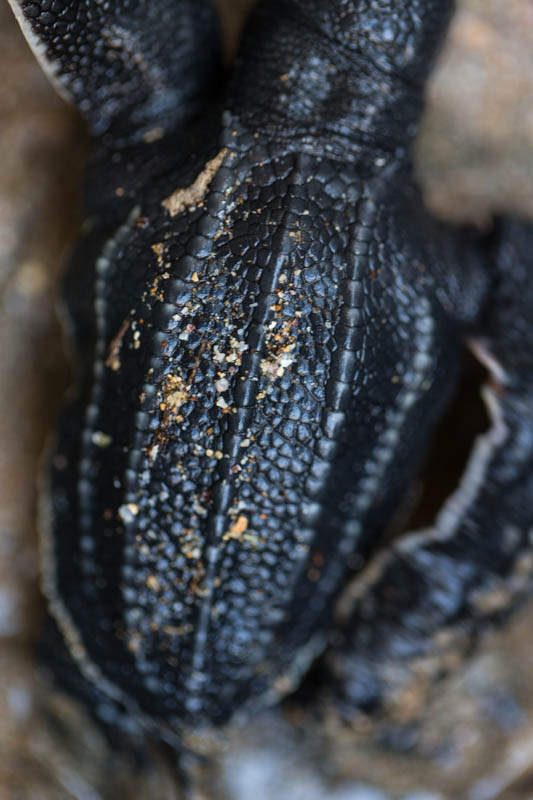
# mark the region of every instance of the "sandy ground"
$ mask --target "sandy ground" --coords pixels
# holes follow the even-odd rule
[[[0,0],[0,408],[0,800],[113,800],[117,798],[179,798],[180,791],[171,768],[147,747],[145,768],[137,771],[125,756],[111,752],[101,734],[72,702],[49,689],[31,654],[31,643],[43,609],[38,593],[35,522],[36,484],[40,454],[68,376],[54,309],[57,281],[76,226],[76,202],[85,138],[77,116],[53,94],[21,37],[5,0]],[[217,744],[218,756],[197,769],[196,799],[213,800],[323,800],[385,800],[389,798],[428,800],[523,800],[533,797],[533,648],[530,643],[533,610],[525,608],[506,629],[490,636],[477,656],[453,678],[438,687],[426,710],[421,743],[416,754],[386,751],[373,746],[363,720],[351,730],[340,730],[333,721],[317,722],[292,710],[270,712],[230,731]],[[419,146],[419,168],[429,205],[451,220],[468,219],[485,225],[495,211],[533,215],[533,6],[529,0],[463,0],[429,90],[429,106]],[[224,0],[226,41],[230,50],[239,30],[239,13],[248,0]]]
[[[443,53],[428,92],[429,105],[419,147],[419,165],[428,204],[445,218],[461,221],[487,221],[493,213],[511,213],[533,217],[533,106],[532,101],[533,51],[533,4],[527,0],[465,0],[460,3]]]

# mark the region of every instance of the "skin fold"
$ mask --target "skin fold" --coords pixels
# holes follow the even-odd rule
[[[454,8],[441,0],[259,0],[252,12],[232,73],[221,87],[215,17],[209,4],[179,0],[169,13],[165,3],[11,2],[23,28],[48,72],[85,115],[94,140],[85,179],[85,224],[64,282],[77,380],[59,422],[43,524],[43,584],[51,612],[48,635],[59,678],[112,725],[141,726],[167,737],[181,730],[219,724],[290,693],[316,658],[347,715],[353,709],[385,706],[415,679],[424,657],[435,663],[452,648],[465,648],[486,624],[507,611],[530,587],[529,539],[532,526],[531,229],[517,222],[501,221],[489,235],[444,226],[425,212],[413,173],[411,149],[422,107],[425,82]],[[423,460],[431,435],[457,384],[462,351],[468,338],[492,370],[492,382],[485,392],[494,427],[475,446],[460,487],[428,529],[386,544],[388,530]],[[507,602],[490,603],[496,588]]]

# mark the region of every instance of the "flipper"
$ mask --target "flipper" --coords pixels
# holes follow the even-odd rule
[[[80,0],[42,0],[36,2],[25,0],[9,0],[24,33],[41,64],[62,95],[74,101],[88,122],[93,135],[100,136],[109,131],[114,145],[128,144],[145,139],[150,141],[161,136],[205,105],[206,97],[216,90],[219,71],[219,47],[216,15],[210,3],[203,0],[178,0],[172,3],[161,0],[114,0],[110,2],[84,2]]]
[[[393,548],[376,557],[349,588],[341,603],[334,647],[325,657],[328,670],[334,675],[344,711],[349,715],[355,707],[369,710],[398,708],[404,697],[412,697],[415,684],[428,685],[467,652],[483,630],[504,617],[530,592],[533,585],[533,352],[531,337],[533,310],[533,227],[517,222],[501,222],[494,285],[488,304],[485,324],[472,349],[490,370],[491,380],[483,392],[492,422],[491,429],[477,440],[458,489],[445,504],[433,527],[404,537]]]

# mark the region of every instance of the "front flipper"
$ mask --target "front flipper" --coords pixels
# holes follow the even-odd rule
[[[215,13],[210,3],[203,0],[115,0],[109,3],[66,0],[60,2],[17,0],[9,0],[24,33],[35,54],[61,94],[74,101],[88,122],[94,136],[110,131],[115,145],[159,137],[178,123],[204,106],[206,98],[214,92],[219,58],[218,31]]]
[[[533,554],[531,548],[533,529],[533,345],[531,329],[533,302],[533,229],[519,223],[503,223],[496,261],[496,283],[482,337],[473,348],[492,373],[492,382],[483,392],[492,421],[491,429],[477,441],[458,489],[447,501],[432,528],[401,538],[393,549],[376,557],[348,590],[340,604],[336,641],[341,647],[325,656],[327,667],[336,680],[344,711],[357,708],[391,711],[402,707],[403,699],[413,698],[412,688],[428,686],[433,679],[443,674],[491,623],[503,618],[530,592],[533,584]],[[423,702],[425,693],[416,693]]]

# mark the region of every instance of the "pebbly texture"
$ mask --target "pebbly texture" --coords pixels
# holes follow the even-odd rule
[[[324,641],[322,632],[343,583],[377,546],[422,456],[424,443],[453,386],[462,333],[479,322],[491,274],[483,263],[484,247],[473,234],[455,235],[430,220],[422,210],[406,151],[415,133],[423,82],[447,10],[426,11],[420,26],[416,7],[394,13],[395,32],[379,16],[351,20],[349,6],[317,8],[318,31],[305,29],[303,9],[295,2],[286,18],[259,5],[223,106],[231,111],[221,119],[212,112],[188,129],[139,150],[95,151],[88,191],[92,228],[72,264],[69,294],[80,358],[79,398],[64,416],[54,467],[53,494],[56,540],[45,552],[45,580],[53,611],[79,668],[106,696],[176,726],[224,721],[250,697],[285,693]],[[292,58],[276,83],[268,73],[273,54],[293,52],[294,31],[305,30],[301,68]],[[94,176],[105,173],[111,192],[106,196]],[[339,45],[332,59],[331,38]]]
[[[196,9],[183,0],[172,5],[156,0],[115,3],[92,3],[85,0],[68,1],[60,0],[38,2],[9,0],[29,42],[43,67],[62,95],[73,100],[86,119],[93,135],[103,137],[112,128],[112,142],[122,144],[141,139],[148,141],[162,136],[166,130],[180,124],[201,107],[215,89],[219,50],[216,18],[209,4],[200,2]],[[204,47],[195,46],[201,40]]]
[[[149,713],[175,725],[225,721],[250,697],[287,691],[323,644],[322,629],[330,617],[332,600],[347,576],[350,559],[359,564],[375,545],[410,478],[397,462],[417,468],[421,442],[451,388],[459,343],[433,293],[460,245],[435,226],[433,242],[410,237],[400,219],[409,205],[423,217],[410,177],[407,153],[389,153],[421,97],[405,80],[422,66],[409,63],[404,81],[392,75],[382,102],[408,111],[391,119],[375,164],[369,162],[367,107],[356,94],[344,110],[335,101],[355,81],[349,56],[336,69],[337,81],[317,98],[323,113],[311,115],[313,94],[301,109],[294,97],[303,81],[298,71],[274,84],[272,107],[278,109],[280,129],[295,131],[287,143],[274,129],[248,128],[257,112],[240,81],[273,52],[292,52],[275,40],[293,29],[261,5],[244,42],[221,124],[208,118],[211,151],[206,162],[188,143],[158,142],[151,162],[144,151],[115,159],[113,216],[122,222],[101,252],[102,233],[97,228],[71,271],[69,301],[79,338],[81,398],[63,418],[52,483],[56,538],[52,606],[66,636],[71,622],[87,653],[78,662],[86,674],[97,664],[110,684],[108,694],[117,686]],[[396,20],[406,48],[413,36],[411,12]],[[397,64],[381,59],[378,76],[369,71],[367,93]],[[89,284],[85,265],[88,247],[99,251]],[[439,15],[428,15],[426,36],[433,36]],[[130,177],[119,170],[136,159],[140,165]],[[341,146],[347,151],[344,173],[339,175],[338,160]],[[341,136],[350,124],[354,131],[347,148]],[[432,263],[430,279],[414,265]],[[441,327],[449,332],[436,345],[434,330]],[[323,23],[333,29],[339,22],[332,12]],[[345,42],[357,55],[365,42]],[[181,163],[172,167],[171,152],[179,152]],[[316,117],[324,127],[322,135],[312,127]],[[111,213],[106,206],[101,216],[108,226]],[[465,241],[464,258],[475,261]]]
[[[86,641],[94,641],[93,661],[109,663],[113,680],[129,661],[135,696],[163,716],[224,719],[239,705],[240,697],[264,692],[293,665],[295,657],[327,620],[332,599],[346,575],[348,559],[364,559],[404,491],[410,473],[398,471],[397,456],[415,467],[423,438],[452,386],[459,343],[440,306],[431,301],[435,283],[416,270],[398,277],[390,267],[391,255],[379,255],[381,226],[406,258],[404,231],[390,224],[388,188],[377,185],[373,196],[355,172],[342,182],[330,163],[290,154],[272,159],[266,145],[231,125],[221,134],[222,161],[199,208],[172,217],[165,199],[176,182],[172,175],[150,187],[144,206],[135,210],[98,262],[94,293],[98,339],[87,357],[83,439],[78,436],[80,408],[77,404],[63,419],[53,478],[56,524],[60,530],[78,529],[80,538],[61,541],[58,563],[59,590]],[[122,631],[84,633],[112,607]],[[327,262],[347,241],[356,252],[351,264]],[[408,255],[422,263],[446,258],[434,250]],[[434,328],[447,330],[446,341],[435,346]],[[106,536],[96,541],[91,534],[103,519]],[[102,611],[86,619],[86,603]],[[346,197],[351,195],[351,218],[346,216]],[[79,580],[72,580],[73,565],[79,563]],[[367,437],[369,417],[376,437]],[[118,645],[115,666],[109,656]]]

